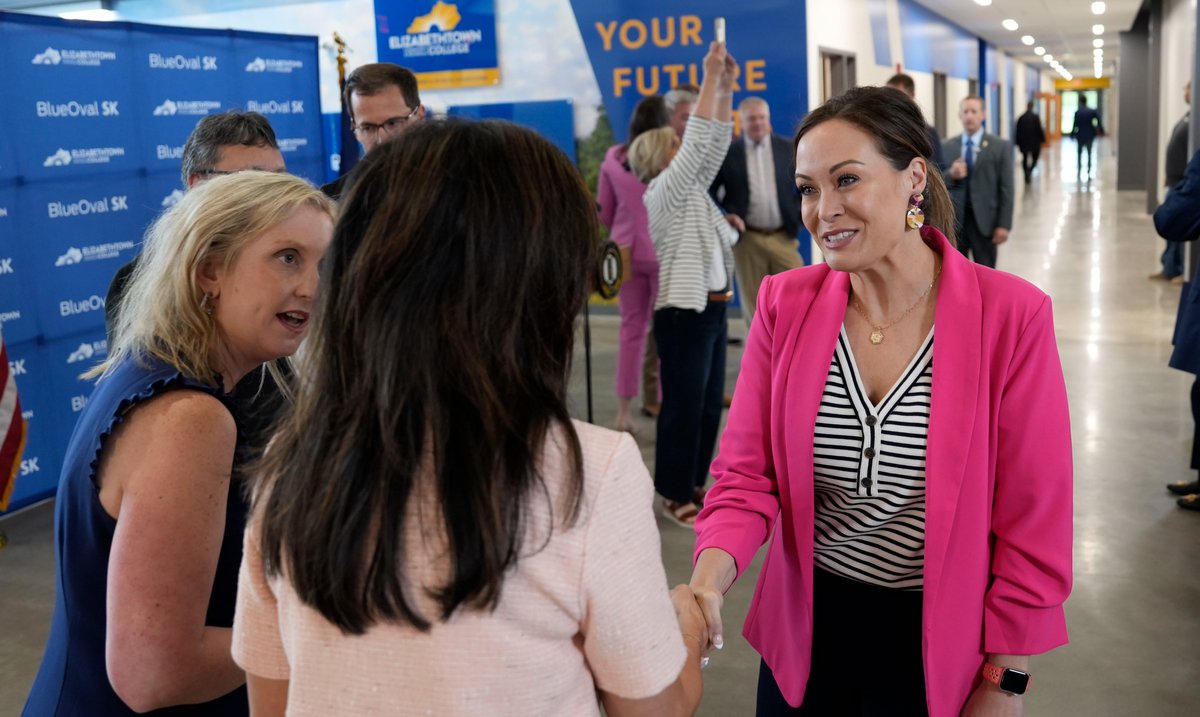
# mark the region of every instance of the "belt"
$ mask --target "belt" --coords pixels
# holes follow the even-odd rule
[[[713,303],[727,303],[731,301],[733,297],[733,290],[726,290],[728,291],[708,292],[708,302]]]
[[[767,229],[755,227],[746,224],[746,230],[749,231],[762,234],[767,234],[782,233],[785,231],[785,227],[781,226],[771,229]]]

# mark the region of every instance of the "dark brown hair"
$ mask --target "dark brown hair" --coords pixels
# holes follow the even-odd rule
[[[539,467],[546,441],[560,442],[567,456],[568,474],[552,478],[564,485],[553,525],[572,525],[579,512],[583,475],[581,448],[565,400],[576,327],[599,251],[595,208],[582,177],[565,155],[532,131],[505,122],[452,120],[420,124],[370,153],[359,166],[324,263],[317,314],[309,340],[295,411],[284,420],[260,469],[255,511],[261,517],[264,566],[268,575],[286,575],[302,601],[347,633],[360,634],[378,621],[408,624],[423,630],[461,609],[495,609],[507,572],[545,540],[525,535],[532,503],[551,495]],[[424,489],[435,495],[448,550],[445,585],[421,585],[408,575],[404,537],[412,500]],[[413,598],[423,592],[438,603],[439,615],[422,615]]]
[[[392,63],[372,63],[360,66],[353,71],[346,80],[343,92],[342,101],[352,120],[354,119],[351,99],[352,95],[371,96],[377,94],[391,84],[398,87],[409,109],[415,109],[421,105],[417,80],[414,74],[408,69]]]
[[[897,73],[887,80],[885,85],[903,91],[911,97],[915,94],[915,83],[913,77],[905,73]]]
[[[644,132],[670,125],[670,115],[667,110],[663,96],[655,94],[645,97],[637,103],[631,116],[628,128],[628,135],[626,141],[626,146],[631,145],[636,138]]]
[[[858,87],[831,99],[807,115],[798,128],[793,144],[793,152],[805,134],[822,123],[836,119],[852,124],[876,139],[878,149],[894,169],[899,171],[908,167],[914,157],[921,156],[927,164],[924,210],[925,223],[939,230],[955,246],[955,220],[954,209],[947,188],[938,168],[931,158],[933,149],[920,108],[907,94],[893,87]]]
[[[199,121],[187,140],[183,149],[181,164],[181,176],[185,187],[192,175],[209,173],[220,161],[222,148],[229,146],[244,146],[278,148],[275,132],[265,116],[257,112],[233,109],[220,113],[206,116]]]

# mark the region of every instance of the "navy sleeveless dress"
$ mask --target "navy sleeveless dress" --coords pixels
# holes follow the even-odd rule
[[[238,417],[231,402],[218,389],[189,378],[164,363],[147,358],[148,367],[129,359],[98,383],[75,428],[65,456],[55,507],[56,601],[46,650],[31,692],[24,707],[23,717],[105,717],[136,714],[115,694],[106,674],[105,653],[107,571],[116,522],[102,507],[95,481],[102,445],[132,406],[171,390],[194,389],[219,398]],[[218,627],[232,627],[247,506],[235,471],[227,500],[224,533],[205,624]],[[202,704],[166,708],[150,714],[177,716],[248,716],[247,696],[244,686],[218,699]],[[243,428],[238,420],[239,443],[235,466],[246,456],[242,442]]]

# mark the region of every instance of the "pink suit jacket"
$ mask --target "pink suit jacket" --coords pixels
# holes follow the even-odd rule
[[[923,656],[930,717],[956,717],[980,680],[985,653],[1037,654],[1067,643],[1063,605],[1070,591],[1072,552],[1072,460],[1067,398],[1055,340],[1049,296],[1019,278],[968,262],[939,232],[926,227],[922,238],[944,257],[935,321],[932,401],[926,465],[926,531],[923,604]],[[849,299],[849,275],[819,264],[764,279],[727,426],[712,471],[716,481],[697,520],[697,553],[714,546],[733,555],[740,576],[768,536],[771,540],[743,633],[774,673],[784,697],[795,707],[802,702],[810,668],[813,616],[813,428],[835,344]],[[870,689],[872,670],[887,669],[890,645],[863,645],[863,689]]]

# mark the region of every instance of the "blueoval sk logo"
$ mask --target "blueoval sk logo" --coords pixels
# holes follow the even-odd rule
[[[184,195],[183,191],[179,189],[175,189],[161,201],[161,208],[169,208],[173,207],[183,199]]]
[[[70,353],[67,359],[68,364],[80,363],[107,353],[107,341],[99,341],[95,342],[87,342],[81,343],[78,349]]]

